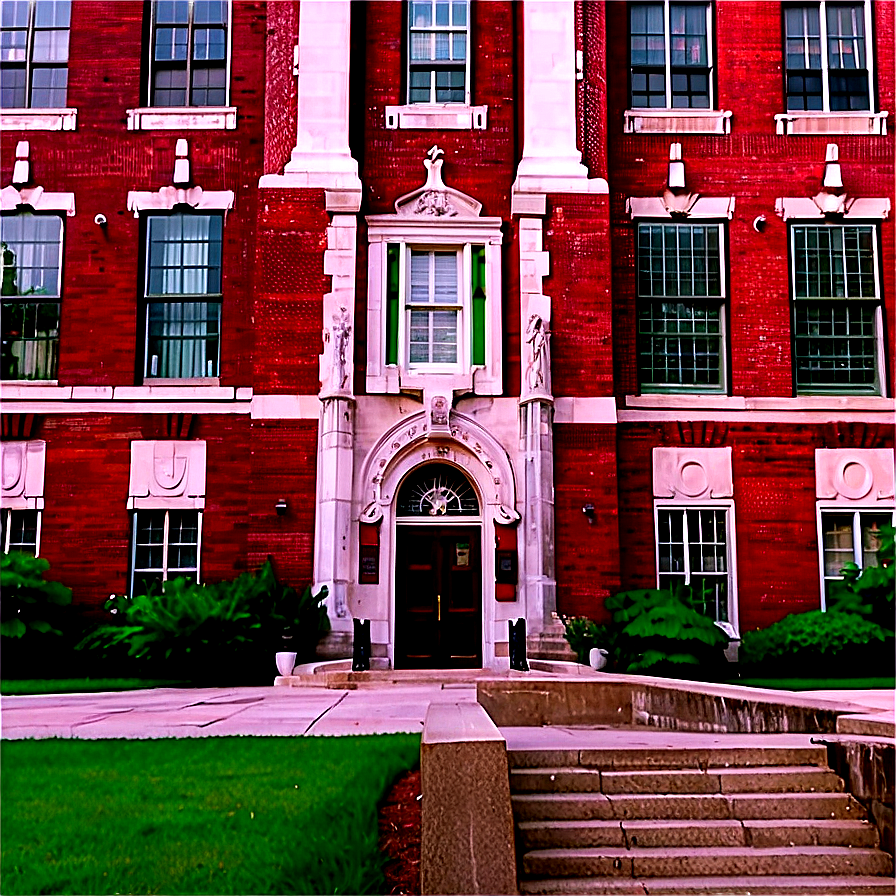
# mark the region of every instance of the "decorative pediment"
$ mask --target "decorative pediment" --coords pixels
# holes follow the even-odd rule
[[[395,203],[396,214],[403,217],[440,218],[477,218],[480,214],[482,204],[466,194],[446,186],[442,179],[443,152],[439,147],[433,145],[423,162],[427,172],[427,179],[422,187],[397,199]]]
[[[894,457],[891,449],[815,449],[816,499],[846,504],[859,503],[866,505],[881,503],[892,506],[894,499]]]
[[[46,441],[32,440],[30,441],[8,441],[0,442],[0,468],[2,468],[2,492],[0,492],[0,507],[19,510],[38,510],[44,508],[44,487],[46,456]]]
[[[697,501],[733,497],[732,456],[732,447],[712,448],[681,447],[658,448],[653,448],[653,497],[691,503]]]
[[[131,458],[128,509],[203,509],[205,504],[206,482],[206,443],[202,441],[133,441],[131,445]]]

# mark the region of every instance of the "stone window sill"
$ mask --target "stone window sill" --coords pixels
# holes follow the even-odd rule
[[[461,130],[486,129],[488,106],[471,106],[459,104],[441,104],[437,105],[415,104],[415,105],[385,106],[385,128],[390,129],[416,129]]]
[[[74,108],[54,109],[40,108],[42,109],[28,109],[6,110],[0,114],[0,131],[76,131],[78,110]]]
[[[730,134],[732,111],[694,109],[634,109],[624,111],[624,133],[667,134],[712,134],[725,135]]]
[[[867,111],[860,112],[790,112],[774,115],[777,135],[861,135],[886,136],[887,112],[874,113]]]
[[[237,111],[236,107],[147,107],[127,110],[127,129],[131,131],[158,130],[232,130],[236,128]]]

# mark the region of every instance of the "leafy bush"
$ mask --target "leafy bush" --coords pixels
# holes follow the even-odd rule
[[[232,581],[200,585],[182,577],[166,581],[160,594],[149,594],[109,601],[112,612],[120,615],[118,621],[101,625],[78,645],[80,649],[98,650],[111,657],[124,651],[135,662],[135,671],[167,678],[188,678],[194,680],[270,679],[273,668],[273,652],[282,649],[296,650],[299,662],[312,658],[317,643],[330,627],[324,602],[326,589],[313,596],[309,587],[300,595],[292,588],[278,583],[269,560],[257,573],[245,573]]]
[[[893,526],[882,526],[881,531],[881,545],[877,552],[879,566],[867,566],[863,571],[854,563],[848,563],[841,571],[844,580],[832,582],[828,609],[838,612],[856,614],[892,632],[894,620],[894,595],[896,591],[896,564],[894,560],[894,535],[896,531]]]
[[[679,589],[675,591],[650,589],[622,592],[606,599],[605,606],[612,611],[613,627],[616,633],[613,653],[610,658],[611,666],[622,671],[674,676],[683,675],[694,676],[698,666],[701,675],[712,675],[725,660],[722,653],[729,639],[712,620],[694,608],[689,590]]]
[[[860,669],[863,674],[892,673],[894,658],[894,633],[855,613],[816,610],[788,616],[765,629],[743,633],[740,654],[741,665],[745,667],[761,667],[763,674],[836,675],[837,671],[854,673]]]
[[[24,638],[27,632],[58,636],[63,633],[56,626],[60,624],[59,607],[70,605],[72,600],[72,590],[58,582],[44,580],[43,575],[49,568],[48,561],[23,552],[14,551],[0,556],[0,589],[2,593],[2,616],[0,620],[0,635],[7,638]]]
[[[599,624],[587,617],[561,617],[565,628],[564,636],[577,657],[577,662],[588,665],[590,650],[597,647],[604,648],[612,652],[612,645],[613,637],[609,626]]]

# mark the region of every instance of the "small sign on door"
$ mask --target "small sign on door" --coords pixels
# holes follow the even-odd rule
[[[469,567],[470,563],[470,544],[468,540],[463,542],[456,542],[456,567]]]

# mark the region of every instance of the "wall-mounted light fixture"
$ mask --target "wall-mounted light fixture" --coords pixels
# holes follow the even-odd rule
[[[275,506],[276,513],[280,516],[286,515],[288,509],[288,505],[285,498],[279,498],[276,503]]]
[[[756,217],[753,222],[753,227],[756,232],[761,233],[765,230],[767,221],[766,217],[764,214]]]
[[[94,220],[95,224],[101,227],[106,227],[108,222],[106,216],[100,213],[95,216]]]
[[[582,506],[582,511],[588,521],[589,525],[593,525],[595,518],[595,509],[593,503],[588,503]]]

